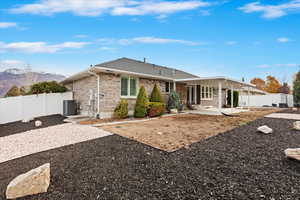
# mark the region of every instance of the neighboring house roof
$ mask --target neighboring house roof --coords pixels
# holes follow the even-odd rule
[[[198,77],[198,76],[173,68],[166,67],[154,64],[136,60],[127,58],[121,58],[116,60],[95,65],[95,67],[103,67],[108,68],[125,71],[144,74],[155,76],[159,76],[174,79],[179,79],[194,78]]]
[[[109,73],[128,74],[137,76],[141,77],[157,79],[164,80],[170,80],[192,78],[198,78],[198,76],[173,68],[166,67],[153,64],[132,59],[126,58],[121,58],[115,60],[98,64],[86,70],[69,77],[61,82],[64,84],[77,80],[78,80],[91,75],[89,71]]]

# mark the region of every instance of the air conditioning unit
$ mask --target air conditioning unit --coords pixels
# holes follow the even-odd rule
[[[63,115],[66,116],[77,115],[77,104],[75,100],[64,100],[63,103]]]

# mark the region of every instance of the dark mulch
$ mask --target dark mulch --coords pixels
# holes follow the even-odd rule
[[[60,124],[65,123],[62,121],[66,118],[61,115],[52,115],[48,116],[35,118],[35,120],[33,121],[32,121],[28,123],[22,123],[21,121],[4,124],[0,124],[0,137],[6,136],[10,135],[27,131],[40,128],[43,128]],[[38,127],[35,127],[35,121],[36,120],[38,120],[42,121],[42,126]]]
[[[12,178],[23,172],[47,162],[51,162],[51,183],[48,193],[25,198],[30,200],[85,199],[143,199],[147,200],[151,199],[190,200],[196,199],[207,200],[245,200],[251,199],[256,200],[260,199],[277,200],[300,199],[300,163],[293,160],[286,159],[283,151],[289,147],[299,147],[300,141],[300,133],[291,129],[293,120],[287,120],[263,118],[252,122],[246,125],[197,143],[191,145],[189,149],[182,149],[173,153],[166,153],[134,141],[115,135],[37,154],[0,164],[0,180],[1,196],[3,199],[6,186]],[[256,128],[261,125],[268,125],[276,131],[268,136],[256,132]]]

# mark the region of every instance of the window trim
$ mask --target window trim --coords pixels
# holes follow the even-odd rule
[[[165,93],[168,94],[172,92],[173,90],[174,92],[174,85],[175,87],[174,82],[170,81],[165,81]],[[168,83],[168,87],[169,91],[167,91],[166,83],[167,85]],[[170,86],[173,85],[172,87]]]
[[[212,86],[208,85],[201,85],[201,90],[200,88],[201,96],[201,100],[213,100],[214,92],[214,88]]]
[[[139,90],[139,78],[134,76],[121,76],[120,79],[120,94],[121,98],[137,98],[137,97]],[[130,95],[130,88],[131,84],[130,86],[131,82],[130,84],[131,81],[129,80],[134,79],[136,80],[136,95],[134,96]],[[122,78],[127,78],[127,95],[122,95]]]

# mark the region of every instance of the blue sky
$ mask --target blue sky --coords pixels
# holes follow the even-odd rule
[[[149,62],[177,68],[202,76],[226,76],[237,79],[244,77],[249,81],[253,77],[265,77],[270,74],[275,76],[282,81],[291,81],[293,74],[299,69],[300,59],[300,0],[257,1],[217,0],[189,0],[183,1],[165,0],[25,0],[2,0],[0,6],[0,65],[2,69],[9,67],[20,66],[29,63],[33,69],[70,75],[86,68],[92,64],[96,64],[121,57],[127,57],[142,60],[145,56]]]

